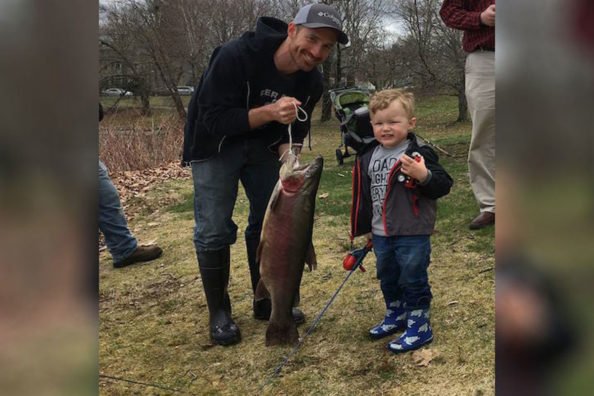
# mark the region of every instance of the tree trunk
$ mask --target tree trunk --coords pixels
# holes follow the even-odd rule
[[[342,74],[341,55],[341,49],[337,44],[336,53],[336,63],[335,78],[334,87],[341,87]]]
[[[146,116],[150,116],[152,113],[150,106],[150,101],[148,93],[147,94],[146,91],[142,93],[140,97],[142,105],[142,115]]]
[[[185,121],[186,117],[186,112],[183,103],[179,94],[176,89],[176,91],[171,94],[171,96],[174,102],[176,110],[177,110],[179,116],[182,121]]]
[[[332,114],[332,105],[329,94],[328,90],[331,89],[330,82],[331,73],[332,65],[332,57],[328,57],[323,66],[323,83],[322,104],[322,108],[320,120],[321,122],[330,121]]]
[[[174,103],[177,112],[181,120],[184,121],[186,118],[186,112],[182,101],[175,85],[170,78],[167,77],[170,75],[163,70],[163,65],[161,65],[156,57],[153,52],[152,57],[155,65],[160,75],[162,81],[166,87]]]

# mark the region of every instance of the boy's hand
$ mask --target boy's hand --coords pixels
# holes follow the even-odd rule
[[[400,158],[402,165],[401,172],[422,183],[425,181],[428,175],[428,171],[425,165],[425,162],[423,157],[419,155],[417,160],[405,154]]]

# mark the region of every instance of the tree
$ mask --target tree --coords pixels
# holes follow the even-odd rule
[[[129,71],[136,76],[138,87],[137,91],[147,102],[153,84],[157,78],[171,97],[180,118],[185,119],[185,109],[176,88],[179,78],[183,71],[183,60],[180,60],[180,54],[185,53],[180,48],[181,37],[186,37],[176,20],[176,12],[180,7],[170,6],[182,0],[148,0],[144,1],[130,0],[123,0],[106,7],[107,13],[106,21],[102,29],[103,34],[100,41],[103,45],[113,50]]]
[[[310,2],[306,0],[121,0],[106,7],[107,16],[101,24],[100,42],[104,50],[109,50],[109,56],[102,50],[102,78],[106,81],[120,81],[141,97],[144,112],[148,114],[150,94],[156,89],[167,92],[172,99],[180,118],[185,119],[185,110],[176,88],[179,85],[196,85],[214,48],[254,28],[257,18],[264,15],[290,21],[301,7]],[[332,111],[328,90],[345,85],[352,85],[369,81],[379,88],[414,85],[424,90],[449,92],[459,96],[459,120],[466,119],[466,102],[464,92],[464,54],[460,46],[461,32],[445,27],[438,15],[440,0],[397,0],[396,5],[388,0],[325,0],[338,8],[342,16],[343,28],[351,40],[347,46],[337,45],[332,55],[322,66],[324,89],[322,100],[322,122],[331,119]],[[390,17],[398,17],[405,33],[397,41],[390,36],[385,27]],[[111,68],[116,64],[122,67]]]
[[[110,49],[139,87],[138,93],[147,92],[143,99],[143,108],[148,107],[148,97],[155,85],[170,96],[181,119],[185,119],[186,112],[176,88],[179,85],[196,85],[215,47],[237,37],[245,31],[253,29],[257,17],[261,15],[274,15],[278,10],[274,8],[275,0],[220,0],[216,1],[196,0],[121,0],[105,7],[107,16],[102,27],[101,45]]]
[[[356,84],[357,80],[369,80],[369,74],[364,62],[371,49],[377,46],[377,41],[382,39],[385,35],[383,16],[389,9],[389,2],[385,0],[329,0],[324,2],[333,5],[340,11],[343,18],[343,29],[350,39],[347,46],[337,45],[333,56],[323,65],[325,90],[322,99],[322,111],[321,120],[325,121],[331,119],[331,105],[328,90],[343,85],[351,86]],[[335,73],[332,80],[330,68]]]
[[[396,14],[401,18],[406,34],[403,45],[411,61],[410,70],[416,80],[423,88],[444,89],[454,93],[458,98],[458,116],[457,121],[467,120],[467,104],[464,89],[464,64],[465,56],[461,47],[461,31],[447,28],[439,16],[439,10],[442,2],[438,0],[398,0]]]
[[[100,66],[101,88],[107,88],[111,86],[116,86],[133,92],[140,97],[142,105],[142,112],[145,116],[150,114],[150,96],[152,89],[152,82],[150,76],[151,67],[146,67],[147,59],[142,56],[142,52],[137,49],[136,42],[132,36],[128,34],[130,22],[126,13],[113,12],[115,8],[102,6],[102,10],[105,15],[105,22],[100,24],[100,34],[99,38],[101,67]]]

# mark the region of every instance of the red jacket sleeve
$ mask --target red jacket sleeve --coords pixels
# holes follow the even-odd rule
[[[479,30],[481,27],[480,15],[482,11],[474,11],[469,8],[471,7],[465,7],[465,0],[445,0],[440,10],[440,15],[445,24],[449,27],[462,30]]]

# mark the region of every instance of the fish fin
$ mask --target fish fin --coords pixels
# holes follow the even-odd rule
[[[270,321],[266,331],[266,346],[285,345],[294,345],[298,343],[299,339],[299,335],[296,324],[291,317],[291,319],[282,323]]]
[[[310,244],[306,253],[305,261],[308,266],[310,271],[316,270],[317,266],[317,258],[314,247],[312,242],[310,242]]]
[[[260,279],[257,285],[256,290],[254,295],[254,299],[257,301],[265,299],[271,299],[270,294],[264,283],[262,279]]]

